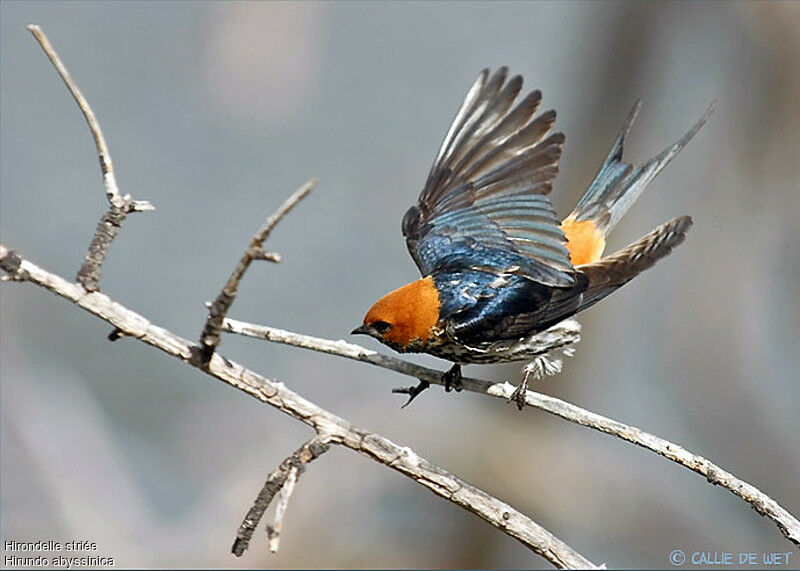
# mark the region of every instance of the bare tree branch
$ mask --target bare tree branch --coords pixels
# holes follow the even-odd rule
[[[280,254],[263,251],[263,245],[274,227],[304,198],[309,194],[316,184],[317,180],[313,179],[306,183],[286,200],[275,212],[268,217],[259,229],[242,256],[217,298],[209,307],[209,315],[203,329],[200,340],[201,349],[200,356],[202,362],[207,362],[219,344],[222,323],[237,294],[239,283],[253,260],[265,260],[275,262],[281,262]]]
[[[117,185],[112,159],[98,121],[88,102],[74,81],[45,34],[38,25],[29,25],[28,29],[40,45],[72,95],[85,118],[94,139],[99,158],[106,194],[110,207],[99,222],[84,261],[77,275],[77,281],[83,285],[87,291],[99,291],[99,282],[103,264],[109,249],[128,213],[154,210],[153,204],[146,201],[136,201],[129,195],[122,196]]]
[[[432,492],[477,515],[560,568],[590,569],[598,567],[538,524],[506,503],[463,481],[419,456],[410,448],[396,444],[387,438],[358,427],[309,401],[285,387],[283,383],[270,380],[215,353],[204,367],[193,357],[201,347],[150,322],[143,316],[119,304],[101,292],[88,292],[78,284],[70,282],[25,260],[17,253],[0,244],[0,266],[13,281],[24,281],[38,285],[64,298],[112,325],[124,336],[135,338],[172,356],[308,425],[331,443],[351,449],[412,479]]]
[[[232,548],[232,553],[237,556],[241,556],[248,547],[253,534],[259,522],[267,509],[279,493],[284,493],[283,497],[279,499],[282,506],[276,508],[275,521],[268,528],[268,538],[271,552],[277,552],[279,535],[283,516],[294,484],[305,469],[305,465],[317,458],[330,448],[327,439],[317,436],[305,443],[281,463],[268,477],[262,489],[239,527]],[[287,484],[291,477],[292,484]]]
[[[701,456],[693,453],[681,446],[637,428],[587,410],[557,398],[528,390],[525,396],[525,404],[545,411],[580,425],[588,427],[622,439],[652,451],[705,477],[710,483],[721,486],[748,503],[760,514],[775,522],[783,534],[793,543],[800,546],[800,522],[768,495]],[[346,358],[371,364],[434,384],[445,385],[442,372],[373,351],[343,340],[334,341],[226,318],[223,324],[224,331]],[[515,389],[510,383],[493,383],[488,381],[464,377],[461,384],[464,390],[510,399]]]

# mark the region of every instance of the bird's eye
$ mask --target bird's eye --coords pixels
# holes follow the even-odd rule
[[[378,333],[383,334],[387,332],[391,328],[391,324],[384,321],[377,321],[372,324],[373,329],[377,331]]]

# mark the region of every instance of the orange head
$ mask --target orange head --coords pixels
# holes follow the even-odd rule
[[[367,334],[399,351],[409,351],[418,350],[427,343],[439,318],[440,298],[433,280],[430,276],[406,285],[386,295],[374,304],[365,317],[362,325],[354,330],[352,334]]]

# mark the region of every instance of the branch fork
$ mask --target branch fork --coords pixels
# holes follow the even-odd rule
[[[265,260],[277,263],[282,260],[279,254],[265,251],[262,246],[276,225],[301,201],[314,189],[317,180],[313,179],[306,183],[293,194],[273,213],[266,219],[253,238],[231,274],[222,290],[215,300],[209,307],[209,314],[200,337],[200,345],[201,349],[198,355],[200,364],[207,364],[220,342],[222,325],[226,315],[237,295],[240,282],[253,260]]]
[[[268,549],[273,553],[277,552],[284,518],[289,499],[300,476],[305,471],[305,466],[328,450],[330,446],[330,437],[316,436],[305,443],[281,463],[269,476],[237,531],[236,538],[232,547],[232,553],[238,557],[242,555],[248,547],[255,529],[269,507],[273,506],[273,512],[267,526]]]
[[[99,222],[85,258],[77,274],[77,282],[81,284],[87,292],[99,291],[101,270],[112,242],[116,237],[127,215],[132,212],[141,212],[154,210],[154,206],[149,201],[136,201],[128,194],[122,196],[116,180],[112,157],[98,121],[88,101],[80,90],[39,25],[29,25],[28,28],[51,62],[83,114],[94,140],[97,151],[109,209]]]

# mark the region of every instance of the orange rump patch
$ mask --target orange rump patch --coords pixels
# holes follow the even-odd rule
[[[594,222],[590,220],[580,221],[575,220],[574,214],[566,218],[562,223],[561,228],[567,238],[567,242],[566,246],[570,253],[570,260],[573,266],[577,266],[595,262],[601,258],[605,245],[605,237],[602,231],[598,229]]]
[[[424,343],[429,339],[432,329],[439,319],[440,298],[432,277],[430,276],[406,285],[388,294],[376,302],[369,311],[363,322],[368,325],[381,321],[388,323],[392,326],[384,335],[384,339],[404,347],[408,346],[413,340],[418,339]]]

